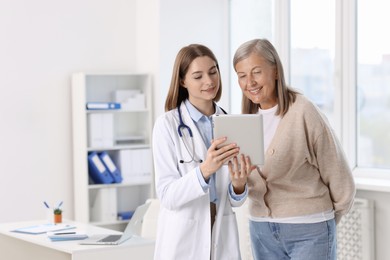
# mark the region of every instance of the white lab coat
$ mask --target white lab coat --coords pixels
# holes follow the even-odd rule
[[[235,214],[232,210],[232,206],[240,206],[244,201],[234,201],[228,194],[228,186],[230,182],[228,167],[224,165],[216,174],[216,184],[218,200],[217,205],[217,214],[213,229],[213,238],[211,238],[210,209],[209,191],[204,191],[198,180],[195,169],[200,163],[194,161],[190,163],[180,163],[180,160],[190,161],[194,151],[195,161],[205,160],[207,149],[199,132],[192,120],[183,102],[180,107],[184,123],[191,128],[193,135],[193,144],[187,130],[182,130],[185,137],[180,138],[178,132],[179,122],[177,108],[162,115],[156,120],[153,131],[153,152],[154,156],[157,196],[160,201],[160,206],[155,254],[155,260],[207,260],[212,259],[216,260],[241,259],[239,247],[238,231]],[[217,105],[217,114],[224,113]],[[187,143],[187,149],[183,143]]]

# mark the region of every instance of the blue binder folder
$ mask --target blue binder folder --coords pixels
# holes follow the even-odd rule
[[[123,179],[119,170],[116,166],[107,152],[101,152],[99,155],[100,158],[103,163],[108,171],[109,171],[113,178],[115,183],[121,183]]]
[[[121,105],[120,103],[112,102],[87,102],[86,104],[86,108],[89,110],[99,110],[116,109],[121,109]]]
[[[114,179],[103,163],[100,158],[96,152],[91,152],[88,156],[89,174],[91,178],[95,184],[106,184],[113,183]]]

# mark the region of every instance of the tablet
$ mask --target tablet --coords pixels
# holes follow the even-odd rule
[[[264,165],[264,148],[263,125],[263,119],[261,114],[243,114],[235,115],[221,114],[219,115],[213,115],[213,129],[214,139],[226,136],[228,140],[223,145],[235,143],[240,147],[240,154],[242,153],[249,156],[253,165]]]

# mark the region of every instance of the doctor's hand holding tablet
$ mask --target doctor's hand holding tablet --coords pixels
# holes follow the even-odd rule
[[[202,164],[200,165],[200,169],[205,179],[208,180],[210,176],[216,172],[221,166],[225,164],[239,154],[239,148],[236,143],[232,143],[226,144],[227,137],[220,137],[220,138],[213,140],[207,152],[206,157]],[[217,148],[221,146],[221,148]]]

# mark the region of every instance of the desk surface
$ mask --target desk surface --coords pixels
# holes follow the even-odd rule
[[[30,221],[26,222],[6,223],[0,223],[0,234],[4,237],[9,238],[13,238],[19,241],[23,241],[27,243],[69,254],[73,257],[78,254],[83,255],[88,255],[88,253],[112,253],[115,251],[123,251],[132,248],[147,248],[147,252],[154,248],[154,241],[152,240],[136,236],[119,245],[81,245],[79,244],[81,240],[65,241],[58,241],[54,242],[49,239],[46,234],[40,234],[36,235],[19,233],[10,231],[19,228],[47,223],[44,221]],[[72,229],[72,231],[80,232],[84,232],[88,235],[101,234],[120,234],[121,232],[76,222],[66,221],[64,223],[76,226],[76,229]]]

